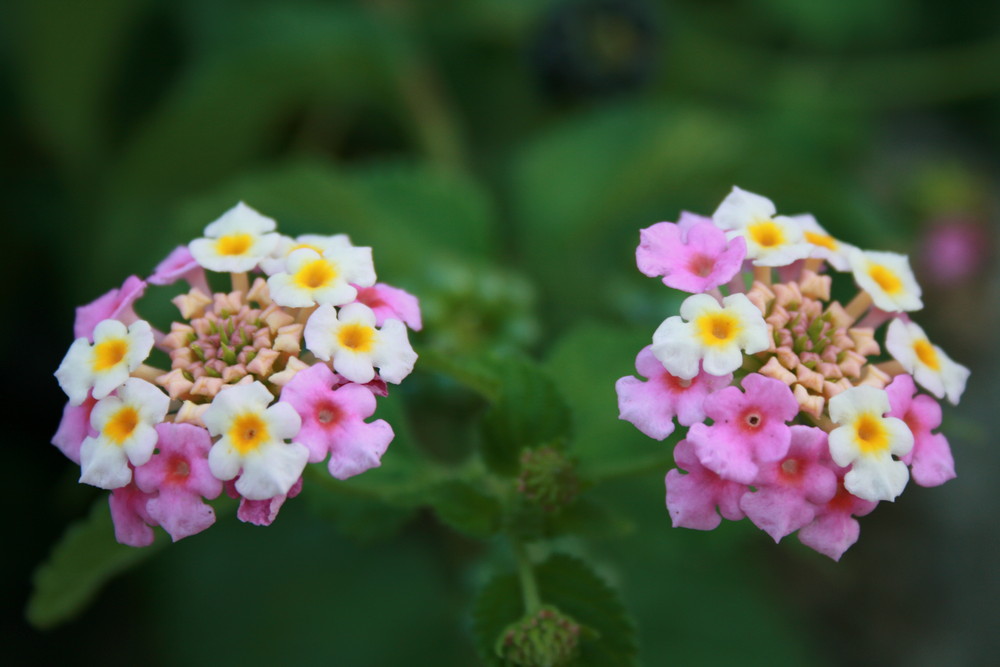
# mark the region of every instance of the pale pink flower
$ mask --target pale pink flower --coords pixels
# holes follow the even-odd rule
[[[75,406],[68,402],[64,408],[62,418],[59,426],[51,441],[57,447],[71,460],[75,463],[80,464],[80,448],[83,441],[88,437],[98,435],[90,423],[91,413],[97,401],[89,394],[82,404]]]
[[[711,426],[696,424],[690,428],[688,435],[702,464],[725,479],[750,485],[757,476],[760,464],[779,461],[787,454],[792,434],[787,423],[799,413],[799,405],[790,389],[781,381],[758,374],[752,374],[745,377],[742,382],[745,393],[735,386],[727,387],[710,395],[704,402],[705,413],[715,421]]]
[[[387,319],[399,319],[411,329],[418,331],[422,329],[422,319],[418,299],[404,290],[382,283],[378,283],[370,287],[353,286],[357,289],[357,300],[372,309],[376,317],[376,326],[381,327]]]
[[[101,321],[109,319],[118,320],[127,326],[140,319],[134,310],[134,303],[145,293],[146,283],[134,275],[128,277],[120,288],[113,289],[90,303],[77,308],[74,326],[74,338],[86,338],[92,342],[94,330]]]
[[[904,374],[898,376],[886,388],[891,408],[889,416],[898,418],[904,421],[914,436],[913,450],[899,459],[911,466],[911,476],[915,483],[926,487],[936,486],[956,477],[953,458],[948,441],[944,435],[931,432],[940,426],[942,418],[942,411],[939,403],[929,396],[921,394],[915,395],[916,388],[911,376]]]
[[[109,497],[109,505],[114,526],[115,538],[119,543],[135,547],[142,547],[150,545],[155,537],[152,527],[158,524],[149,514],[147,510],[147,503],[155,494],[146,493],[139,489],[133,480],[128,485],[113,489]]]
[[[302,477],[289,488],[288,494],[280,494],[271,498],[260,500],[252,500],[242,497],[237,513],[237,518],[244,522],[259,526],[267,526],[273,523],[285,501],[298,495],[303,487]],[[226,494],[233,498],[241,498],[235,487],[235,481],[225,483]]]
[[[818,428],[794,424],[791,429],[791,440],[788,452],[780,461],[761,465],[753,486],[758,490],[746,494],[741,498],[740,507],[752,522],[778,542],[783,537],[808,524],[814,519],[818,508],[831,500],[836,493],[837,479],[833,464],[829,457],[826,433]]]
[[[637,249],[636,258],[639,270],[647,276],[663,276],[662,281],[669,287],[693,293],[705,292],[728,282],[739,272],[746,254],[746,243],[742,236],[727,240],[726,233],[707,219],[685,229],[676,223],[662,222],[640,231],[640,244]]]
[[[706,397],[713,392],[729,385],[733,375],[715,376],[702,371],[692,379],[686,380],[673,376],[653,354],[651,345],[640,351],[636,359],[636,368],[639,374],[649,379],[645,382],[633,376],[621,377],[616,384],[620,414],[619,418],[630,422],[646,435],[661,441],[675,430],[674,416],[680,424],[687,426],[704,421],[706,417],[703,406]]]
[[[860,533],[860,525],[854,517],[864,516],[875,509],[877,502],[862,499],[852,494],[844,487],[843,478],[846,469],[839,469],[837,491],[833,498],[817,511],[816,519],[799,530],[797,534],[801,543],[837,561],[841,558],[844,552],[857,541]]]
[[[690,442],[683,439],[675,448],[674,455],[678,468],[668,471],[665,479],[666,491],[666,504],[674,527],[682,527],[700,530],[712,530],[722,522],[720,516],[730,520],[738,520],[745,516],[739,505],[739,500],[748,489],[746,485],[723,479],[700,463]]]
[[[170,285],[180,280],[185,280],[193,288],[197,288],[206,294],[211,294],[212,291],[208,284],[205,270],[195,259],[186,245],[177,247],[163,260],[156,267],[152,275],[146,280],[153,285]]]
[[[323,461],[330,453],[329,471],[336,479],[345,479],[380,465],[380,460],[394,436],[392,427],[382,419],[369,423],[363,421],[375,413],[376,399],[372,392],[362,385],[348,384],[336,387],[338,377],[325,365],[318,364],[299,372],[282,390],[281,401],[290,404],[301,417],[302,427],[295,439],[309,449],[309,462]]]

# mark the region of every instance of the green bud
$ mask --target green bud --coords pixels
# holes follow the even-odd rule
[[[543,606],[537,613],[529,615],[510,625],[502,632],[496,644],[495,649],[498,656],[514,664],[526,667],[558,667],[570,664],[577,655],[581,631],[581,625],[552,606]]]
[[[539,506],[545,511],[554,511],[573,502],[579,492],[579,480],[576,474],[575,463],[560,450],[550,445],[546,445],[535,449],[526,449],[521,456],[521,470],[516,488],[528,501]]]
[[[200,346],[196,344],[191,344],[190,348],[195,355],[197,356],[200,361],[205,362],[206,360],[206,356],[204,350]]]

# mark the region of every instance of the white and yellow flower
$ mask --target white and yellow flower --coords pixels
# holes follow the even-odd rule
[[[386,319],[381,328],[376,328],[376,317],[372,309],[360,303],[353,303],[341,308],[339,312],[330,305],[321,305],[311,316],[306,324],[304,335],[307,347],[319,359],[332,362],[335,371],[352,382],[367,383],[375,378],[374,368],[378,367],[380,379],[396,384],[400,382],[411,372],[417,357],[408,340],[405,324],[396,319]]]
[[[915,311],[922,308],[921,292],[905,255],[889,252],[864,251],[855,248],[849,253],[850,267],[858,286],[870,295],[875,306],[883,311],[892,312]]]
[[[274,274],[267,281],[272,300],[281,306],[294,307],[307,307],[319,304],[341,305],[355,301],[358,291],[353,285],[368,287],[375,284],[376,277],[373,265],[371,248],[350,246],[349,242],[345,244],[329,244],[321,251],[314,247],[303,247],[292,251],[287,257],[284,270]]]
[[[295,438],[301,427],[301,418],[289,403],[277,403],[268,407],[274,397],[261,382],[231,386],[219,392],[202,416],[202,420],[212,436],[222,436],[213,444],[208,456],[209,468],[214,476],[224,481],[239,477],[235,484],[236,490],[248,500],[263,500],[286,494],[301,476],[308,459],[308,450],[303,444],[284,440]]]
[[[276,225],[274,220],[263,215],[245,204],[240,202],[205,228],[205,237],[194,240],[188,246],[192,255],[201,266],[212,271],[239,273],[250,271],[255,267],[276,248],[279,242],[279,235],[274,232]]]
[[[87,437],[80,447],[81,473],[80,482],[106,489],[115,489],[126,485],[132,480],[132,472],[128,464],[140,466],[148,462],[152,455],[158,438],[154,426],[163,421],[169,407],[169,398],[164,392],[147,381],[137,378],[128,378],[114,396],[108,396],[95,405],[90,417],[91,425],[99,435]]]
[[[93,331],[94,343],[83,337],[76,339],[70,347],[55,374],[60,385],[69,398],[70,405],[80,405],[86,400],[88,391],[93,389],[93,398],[101,400],[127,381],[130,373],[140,366],[148,356],[154,343],[154,338],[150,324],[143,320],[138,320],[128,327],[118,320],[108,319],[100,322]]]
[[[957,404],[963,392],[970,373],[969,369],[955,362],[939,347],[931,343],[920,326],[913,322],[905,322],[900,319],[894,319],[889,325],[886,336],[886,347],[890,353],[917,382],[939,399],[946,396],[951,403]]]
[[[321,255],[328,250],[335,250],[347,247],[353,247],[347,234],[325,235],[307,234],[293,238],[279,234],[279,241],[270,256],[261,261],[260,267],[266,274],[271,275],[286,271],[286,262],[290,254],[296,250],[306,248],[314,250]]]
[[[829,438],[830,454],[836,464],[843,467],[851,466],[844,479],[845,488],[855,496],[870,501],[893,500],[903,491],[909,478],[907,464],[892,458],[908,454],[914,445],[914,436],[903,420],[882,416],[890,411],[889,397],[885,390],[869,386],[857,386],[846,390],[829,400],[830,417],[839,426],[831,431]]]
[[[734,186],[732,191],[717,208],[712,217],[714,223],[723,230],[727,230],[727,237],[741,236],[745,238],[747,246],[747,257],[756,266],[772,267],[785,266],[797,260],[809,257],[815,247],[806,241],[798,223],[792,218],[776,215],[776,208],[771,200],[763,196],[748,192]]]
[[[840,271],[850,271],[850,261],[849,256],[853,246],[837,239],[830,235],[818,222],[815,217],[809,214],[790,216],[798,225],[802,231],[804,240],[812,246],[810,257],[823,259],[836,269]]]
[[[722,305],[712,296],[705,294],[692,295],[681,304],[680,315],[668,318],[654,332],[652,350],[654,355],[672,375],[682,379],[692,379],[699,373],[699,361],[707,373],[721,377],[738,369],[743,364],[743,351],[752,354],[767,350],[771,343],[766,325],[760,312],[744,294],[738,293],[724,297]]]

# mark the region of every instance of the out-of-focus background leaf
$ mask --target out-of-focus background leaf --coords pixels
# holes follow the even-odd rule
[[[982,664],[998,653],[996,482],[1000,453],[991,419],[1000,397],[995,333],[1000,325],[1000,276],[996,271],[1000,114],[1000,5],[972,1],[796,2],[792,0],[344,0],[92,0],[12,0],[0,5],[0,205],[7,252],[5,507],[3,663],[57,664],[70,659],[107,664],[477,664],[476,641],[468,612],[491,572],[511,569],[488,538],[497,528],[492,495],[473,481],[440,483],[434,465],[460,465],[483,444],[474,420],[490,410],[489,383],[470,362],[466,388],[438,371],[443,360],[533,354],[570,410],[572,451],[585,478],[601,481],[563,521],[587,522],[587,508],[602,507],[586,539],[560,538],[559,551],[586,557],[634,615],[640,664]],[[74,469],[49,443],[64,400],[51,375],[71,341],[73,310],[134,275],[146,276],[160,259],[241,198],[278,221],[284,233],[345,233],[373,248],[380,278],[421,296],[426,328],[413,340],[437,357],[380,407],[399,433],[382,468],[343,484],[311,480],[268,529],[224,518],[209,531],[164,548],[107,587],[83,616],[48,631],[29,627],[24,616],[34,568],[103,494],[77,484]],[[633,266],[639,229],[687,210],[709,215],[733,184],[771,196],[783,213],[811,212],[833,233],[855,244],[910,253],[928,305],[915,319],[973,375],[960,407],[946,408],[945,427],[960,477],[937,490],[914,487],[862,520],[862,539],[837,565],[789,540],[778,546],[743,522],[706,534],[671,529],[662,498],[669,448],[617,420],[613,380],[633,372],[634,356],[680,298]],[[169,318],[168,294],[150,294],[144,314],[153,320]]]

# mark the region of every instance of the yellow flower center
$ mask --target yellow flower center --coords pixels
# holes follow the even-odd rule
[[[373,328],[367,326],[356,324],[348,324],[340,328],[338,335],[338,340],[340,345],[357,352],[368,352],[374,344],[375,338],[375,332]]]
[[[884,291],[889,294],[895,294],[901,291],[903,287],[902,282],[897,275],[883,265],[873,264],[869,269],[869,275],[879,286]]]
[[[231,256],[236,256],[243,255],[252,247],[253,240],[251,234],[242,233],[222,236],[216,242],[216,250],[220,255]]]
[[[97,372],[105,371],[119,364],[125,356],[128,350],[128,343],[126,339],[120,338],[116,338],[101,342],[94,347],[93,358],[93,370]]]
[[[330,263],[325,260],[320,258],[309,262],[303,265],[296,273],[294,277],[295,282],[300,286],[307,289],[317,289],[328,285],[336,278],[337,273]]]
[[[750,237],[757,245],[767,248],[771,248],[783,245],[786,241],[782,229],[776,223],[771,220],[766,220],[749,225],[747,229]]]
[[[919,360],[928,367],[934,370],[940,370],[940,361],[937,353],[933,346],[925,339],[914,341],[913,349]]]
[[[269,434],[266,422],[256,413],[247,413],[236,417],[233,421],[228,434],[235,448],[242,454],[246,454],[256,449],[262,444],[269,440]]]
[[[889,434],[882,422],[878,417],[869,413],[863,413],[855,423],[856,441],[863,454],[875,454],[887,450],[889,446]]]
[[[119,409],[104,426],[103,434],[116,445],[122,445],[131,435],[139,423],[139,416],[134,407],[126,406]]]
[[[836,250],[838,246],[837,241],[831,236],[810,231],[805,231],[804,235],[807,241],[813,245],[823,247],[832,251]]]
[[[704,315],[697,320],[696,327],[703,344],[707,346],[718,346],[730,344],[738,334],[741,328],[737,318],[727,312],[717,312]]]

